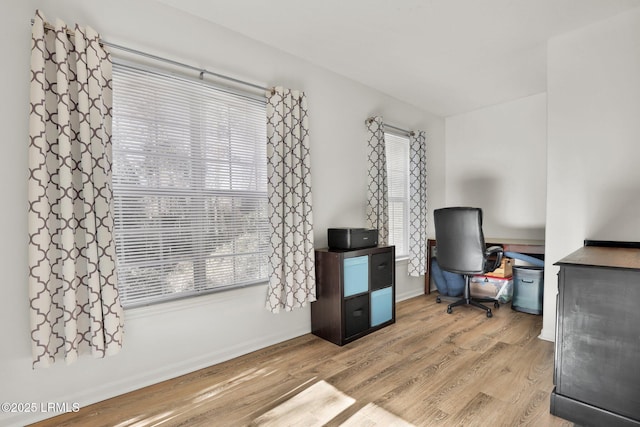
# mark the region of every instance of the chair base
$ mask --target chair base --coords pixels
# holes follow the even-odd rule
[[[447,313],[451,314],[453,307],[464,305],[469,305],[485,310],[486,316],[490,318],[493,316],[492,309],[480,303],[483,302],[494,302],[494,308],[499,308],[499,303],[493,299],[485,298],[480,299],[470,298],[462,298],[448,305],[447,309]]]
[[[487,318],[491,318],[493,316],[492,309],[480,303],[485,302],[494,302],[494,308],[499,308],[499,303],[496,299],[490,298],[472,298],[470,295],[470,280],[468,275],[465,275],[465,289],[464,296],[458,300],[448,305],[447,309],[447,313],[451,314],[453,307],[464,305],[469,305],[485,310]],[[437,297],[436,301],[440,304],[441,300],[440,297]]]

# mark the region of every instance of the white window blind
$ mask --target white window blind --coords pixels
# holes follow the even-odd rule
[[[408,201],[409,193],[408,189],[409,181],[409,141],[408,137],[398,135],[393,133],[385,132],[385,139],[387,162],[389,219],[389,244],[396,246],[396,257],[408,256]]]
[[[266,117],[265,102],[208,85],[202,82],[116,63],[113,72],[113,178],[115,233],[119,287],[123,304],[128,307],[263,282],[267,279],[267,262]]]

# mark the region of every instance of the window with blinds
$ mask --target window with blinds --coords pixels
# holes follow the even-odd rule
[[[267,248],[268,244],[266,170],[266,101],[218,88],[199,81],[116,63],[113,68],[113,180],[115,233],[119,287],[124,307],[131,307],[263,282],[267,279]]]
[[[399,135],[393,133],[385,132],[385,139],[387,162],[388,196],[389,216],[389,245],[396,245],[396,257],[408,256],[408,214],[409,210],[408,206],[409,190],[409,141],[408,137]]]

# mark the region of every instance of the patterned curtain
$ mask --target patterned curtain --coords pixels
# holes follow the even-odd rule
[[[366,122],[368,133],[368,182],[366,216],[367,226],[370,228],[378,229],[378,241],[380,246],[388,245],[389,235],[388,196],[386,159],[386,152],[384,134],[384,124],[381,116],[369,118]]]
[[[58,20],[53,31],[37,10],[32,30],[29,133],[28,228],[29,288],[33,367],[48,367],[60,358],[71,364],[81,353],[101,357],[117,353],[121,349],[123,333],[123,313],[116,284],[115,249],[112,233],[113,228],[111,178],[111,66],[109,54],[100,46],[99,35],[90,28],[75,27],[75,35],[70,35],[67,26]]]
[[[424,130],[416,133],[411,133],[409,143],[410,147],[409,210],[409,256],[408,271],[410,276],[417,276],[424,275],[426,270],[427,240],[427,182],[426,159],[426,138]]]
[[[269,283],[266,308],[275,313],[282,309],[288,311],[305,306],[309,302],[316,301],[314,246],[311,189],[310,160],[306,95],[301,92],[278,87],[267,93],[267,130],[268,202],[270,230]]]

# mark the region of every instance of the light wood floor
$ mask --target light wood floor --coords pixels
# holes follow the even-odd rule
[[[355,403],[326,425],[337,426],[371,402],[417,426],[573,426],[570,422],[550,415],[549,406],[553,369],[553,343],[537,339],[541,329],[542,317],[513,311],[508,304],[494,311],[494,317],[489,319],[480,310],[469,307],[455,308],[453,314],[446,314],[446,304],[437,304],[433,295],[417,297],[397,304],[396,323],[342,347],[308,334],[202,370],[83,408],[77,413],[70,413],[36,424],[40,426],[143,426],[150,425],[177,426],[243,426],[322,379],[354,399]]]

